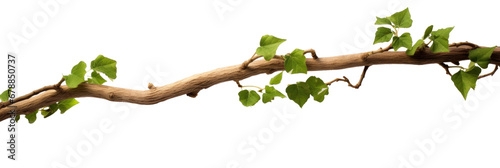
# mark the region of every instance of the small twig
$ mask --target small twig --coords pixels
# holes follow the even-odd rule
[[[242,63],[241,68],[241,69],[245,69],[248,67],[248,63],[249,64],[255,60],[256,59],[258,58],[255,58],[255,54],[257,53],[255,53],[250,57],[251,58],[246,61]]]
[[[304,50],[304,55],[308,53],[312,54],[311,55],[314,59],[318,59],[318,57],[314,49],[308,49]]]
[[[254,55],[248,60],[242,63],[241,68],[241,69],[245,69],[247,68],[249,64],[258,59],[262,57],[261,55],[255,55],[255,52]],[[279,55],[276,55],[272,58],[275,59],[283,59],[283,57]]]
[[[384,52],[389,50],[392,49],[392,42],[391,44],[384,48],[379,48],[378,50],[372,51],[366,53],[362,56],[362,60],[365,61],[367,60],[368,56],[375,54]]]
[[[353,88],[357,89],[361,86],[362,82],[365,77],[367,71],[369,67],[370,66],[364,66],[364,68],[359,80],[357,84],[356,85],[352,85],[352,84],[347,77],[343,76],[343,78],[337,78],[331,81],[326,83],[328,85],[330,85],[335,82],[342,81],[346,82],[348,85],[349,86]]]
[[[64,78],[60,78],[62,79],[55,85],[57,88],[60,88],[61,84],[66,80]]]
[[[495,67],[493,71],[489,73],[479,76],[478,79],[479,79],[489,76],[493,76],[498,69],[498,65],[495,65]]]
[[[148,89],[156,89],[156,88],[152,83],[148,83]]]
[[[479,47],[479,46],[473,43],[471,43],[467,41],[464,42],[454,43],[453,43],[448,46],[451,47],[458,47],[463,46],[463,45],[472,47],[472,49],[480,48]]]
[[[237,85],[237,86],[241,88],[242,86],[238,80],[235,80],[235,81]]]
[[[13,103],[16,102],[31,98],[32,97],[42,92],[52,89],[56,90],[60,90],[60,88],[61,84],[66,80],[63,78],[61,78],[61,79],[57,84],[45,86],[36,90],[35,90],[28,94],[21,96],[17,98],[12,101],[10,101],[2,102],[0,108],[8,106]]]
[[[447,64],[443,63],[439,63],[439,65],[445,69],[447,75],[452,76],[452,75],[449,70],[449,66]]]

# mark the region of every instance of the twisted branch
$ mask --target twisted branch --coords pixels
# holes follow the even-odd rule
[[[220,68],[210,71],[198,74],[167,85],[155,87],[147,90],[135,90],[123,88],[85,83],[80,84],[77,88],[70,88],[64,85],[56,86],[59,84],[44,87],[16,99],[12,106],[17,106],[16,114],[28,114],[36,110],[62,100],[70,98],[87,97],[99,98],[119,102],[128,102],[138,104],[155,104],[178,96],[185,95],[195,97],[201,89],[205,89],[222,82],[231,81],[239,81],[252,76],[260,74],[284,70],[284,61],[281,59],[273,59],[269,61],[261,60],[256,60],[243,69],[242,64]],[[361,53],[330,57],[323,57],[319,59],[307,58],[306,63],[308,71],[319,71],[344,69],[363,66],[367,69],[367,66],[389,64],[403,64],[414,65],[433,64],[447,62],[457,62],[463,60],[468,60],[468,56],[469,50],[473,47],[466,45],[450,48],[450,52],[436,53],[432,53],[427,47],[417,56],[408,57],[404,51],[388,51],[370,55],[370,57],[366,57],[367,53]],[[500,65],[500,48],[495,48],[491,57],[490,63],[496,66]],[[0,121],[10,118],[10,109],[4,106],[0,108]],[[485,75],[492,75],[495,71]]]

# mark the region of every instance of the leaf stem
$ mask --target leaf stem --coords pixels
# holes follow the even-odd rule
[[[427,46],[434,40],[430,40],[426,45]]]
[[[467,69],[461,66],[448,66],[448,68],[454,68]]]
[[[261,91],[265,89],[262,88],[257,86],[251,85],[245,85],[241,86],[241,88],[245,87],[249,87],[258,88],[259,89],[258,92],[263,92]]]

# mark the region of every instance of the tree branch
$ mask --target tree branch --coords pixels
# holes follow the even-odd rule
[[[164,86],[157,87],[147,90],[137,90],[85,83],[80,84],[77,88],[70,88],[64,85],[60,86],[59,89],[42,89],[43,93],[25,95],[26,99],[17,98],[11,106],[17,106],[17,110],[16,114],[28,114],[38,109],[68,98],[89,97],[99,98],[119,102],[127,102],[139,104],[155,104],[178,96],[185,95],[196,96],[199,91],[220,83],[228,81],[239,81],[252,76],[265,73],[269,74],[278,71],[284,70],[284,61],[281,59],[273,59],[269,61],[261,60],[256,60],[243,70],[241,64],[237,65],[220,68],[210,71],[198,74]],[[414,65],[433,64],[447,62],[457,62],[463,60],[467,60],[470,46],[451,47],[449,52],[433,53],[427,48],[417,55],[409,56],[403,51],[389,51],[371,54],[370,57],[364,58],[367,52],[361,53],[330,57],[322,57],[317,59],[311,58],[306,58],[306,64],[309,71],[320,71],[345,69],[354,67],[389,64],[407,64]],[[500,65],[500,48],[495,48],[491,58],[490,64]],[[10,118],[10,108],[0,108],[0,121]]]
[[[443,63],[439,63],[439,65],[445,69],[447,75],[452,76],[452,75],[449,70],[449,66],[447,64]]]
[[[489,73],[479,76],[478,79],[479,79],[489,76],[493,76],[498,69],[498,65],[495,65],[495,67],[493,71]]]
[[[59,89],[62,83],[66,79],[62,78],[57,84],[45,86],[36,90],[35,90],[28,94],[21,96],[17,98],[12,101],[1,102],[1,104],[0,108],[2,108],[8,106],[12,104],[12,102],[22,101],[38,94],[45,91],[52,89]]]
[[[350,87],[357,89],[361,86],[362,82],[365,77],[367,71],[369,67],[370,66],[365,66],[358,82],[356,85],[352,85],[352,84],[347,77],[343,76],[343,78],[337,78],[329,82],[325,83],[325,84],[330,85],[335,82],[342,81],[347,82]]]

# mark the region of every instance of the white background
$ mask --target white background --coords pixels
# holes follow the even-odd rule
[[[442,68],[437,65],[414,66],[410,65],[383,65],[370,67],[361,89],[348,88],[345,83],[335,83],[330,88],[330,93],[321,104],[310,99],[301,110],[292,100],[278,98],[273,103],[261,104],[249,108],[241,106],[237,94],[239,89],[234,82],[226,82],[201,91],[196,99],[183,96],[148,106],[118,103],[92,98],[77,98],[81,102],[63,115],[58,113],[45,119],[39,114],[37,121],[31,125],[23,117],[19,123],[17,161],[7,160],[7,121],[1,121],[0,134],[2,154],[0,160],[1,167],[208,167],[214,168],[239,167],[399,167],[403,160],[413,160],[410,167],[498,167],[500,154],[499,117],[498,108],[499,76],[486,78],[479,84],[476,92],[471,91],[466,103]],[[63,74],[70,74],[71,67],[82,60],[88,63],[100,54],[117,60],[118,78],[106,85],[145,90],[149,81],[158,86],[167,84],[195,74],[221,67],[239,64],[250,57],[257,47],[261,36],[267,34],[287,39],[278,50],[279,55],[298,49],[314,48],[320,57],[332,56],[374,50],[387,44],[372,45],[375,29],[375,16],[385,16],[409,7],[414,21],[412,28],[403,30],[411,32],[414,40],[420,38],[427,26],[433,24],[435,29],[455,26],[449,42],[471,41],[483,46],[498,46],[497,5],[492,1],[477,1],[462,3],[421,0],[350,1],[273,1],[257,0],[125,1],[71,0],[57,2],[58,8],[52,17],[37,3],[56,2],[47,0],[5,1],[0,2],[1,40],[0,53],[15,52],[19,55],[18,97],[45,85],[57,83]],[[345,70],[307,73],[320,77],[326,81],[346,75],[356,82],[362,68],[352,68]],[[444,140],[438,143],[433,140],[434,148],[426,154],[414,143],[428,140],[436,130],[442,130]],[[110,131],[102,134],[102,140],[92,144],[83,132],[99,131],[100,122],[112,122]],[[48,15],[37,20],[47,22],[36,26],[37,31],[30,37],[23,36],[24,18],[33,24],[33,16]],[[241,81],[242,84],[264,86],[272,75],[260,75]],[[307,79],[307,75],[285,75],[283,83],[277,87],[284,93],[286,84]],[[28,40],[18,46],[18,52],[8,39],[9,34],[16,34]],[[292,116],[285,125],[276,114],[288,113]],[[219,14],[213,3],[226,6],[231,9]],[[258,149],[248,143],[251,138],[257,138]],[[74,150],[81,157],[68,163],[67,158],[75,156]],[[280,130],[271,130],[270,123],[284,128]],[[6,75],[0,81],[6,85]],[[460,110],[470,115],[459,115]],[[1,67],[6,67],[6,58]],[[244,152],[255,151],[254,155]]]

